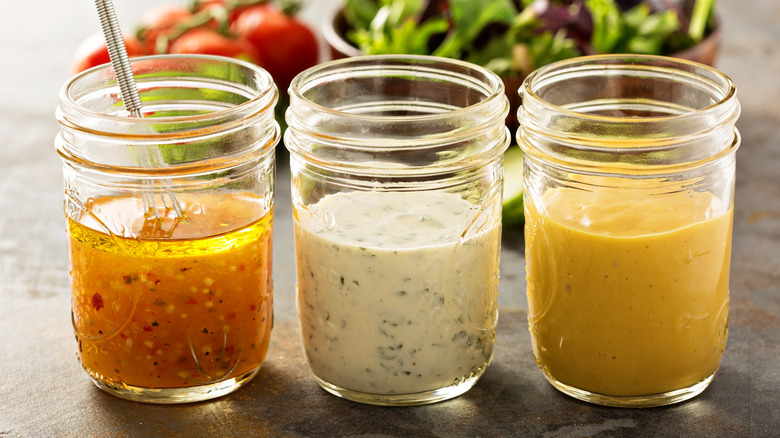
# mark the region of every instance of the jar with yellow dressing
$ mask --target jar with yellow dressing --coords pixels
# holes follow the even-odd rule
[[[592,403],[615,406],[649,407],[676,403],[698,395],[709,385],[720,365],[728,330],[730,261],[736,152],[740,137],[734,126],[740,112],[733,82],[721,72],[706,66],[677,59],[647,56],[607,55],[566,60],[537,70],[523,82],[517,141],[525,154],[526,242],[528,317],[534,356],[545,377],[561,392]]]

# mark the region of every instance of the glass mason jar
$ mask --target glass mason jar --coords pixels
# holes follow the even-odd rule
[[[696,396],[707,387],[719,367],[727,339],[729,304],[729,277],[736,151],[741,141],[735,126],[740,110],[731,79],[710,67],[682,60],[653,56],[607,55],[565,60],[542,68],[528,76],[523,85],[517,140],[525,155],[526,244],[528,319],[535,359],[549,381],[562,392],[588,402],[605,405],[647,407],[675,403]]]
[[[381,405],[409,405],[430,403],[458,396],[474,385],[492,359],[496,325],[501,223],[502,156],[511,138],[503,123],[509,108],[501,80],[492,72],[468,63],[432,57],[391,55],[349,58],[316,66],[299,75],[291,84],[285,143],[290,152],[297,275],[297,310],[300,317],[304,355],[316,381],[329,392],[353,401]]]
[[[112,69],[104,65],[75,76],[62,88],[57,115],[61,129],[55,144],[63,160],[64,190],[72,296],[72,320],[81,364],[98,387],[122,398],[155,403],[179,403],[209,399],[231,392],[250,380],[257,372],[267,353],[272,323],[271,243],[275,160],[275,147],[281,135],[273,114],[278,92],[268,72],[241,61],[205,56],[158,56],[131,60],[143,105],[144,118],[130,118],[124,109]]]

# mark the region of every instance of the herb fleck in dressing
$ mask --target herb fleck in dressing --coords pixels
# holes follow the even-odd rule
[[[306,210],[298,210],[295,230],[298,277],[298,308],[302,323],[302,340],[307,360],[314,374],[321,380],[352,391],[377,394],[413,394],[450,386],[481,375],[492,357],[496,326],[500,241],[500,223],[493,216],[485,220],[477,208],[456,194],[437,192],[351,192],[327,196]]]

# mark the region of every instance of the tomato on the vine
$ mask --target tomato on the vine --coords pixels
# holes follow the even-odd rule
[[[192,10],[196,12],[204,10],[217,5],[225,7],[226,5],[226,0],[195,0],[192,5]]]
[[[246,39],[256,47],[262,60],[261,64],[273,77],[279,87],[283,90],[287,89],[292,79],[300,72],[314,65],[318,62],[319,49],[317,39],[308,26],[294,18],[287,15],[280,9],[269,3],[249,7],[241,13],[231,27],[232,32]]]
[[[82,42],[75,52],[71,64],[71,69],[73,73],[77,73],[92,67],[104,64],[110,62],[110,58],[103,34],[97,33],[90,36]],[[136,38],[128,35],[123,35],[126,50],[129,57],[139,56],[143,54],[142,46]]]
[[[230,3],[226,0],[195,0],[192,6],[192,10],[197,13],[205,10],[217,12],[221,9],[228,12],[227,21],[229,24],[234,22],[248,7],[252,6],[252,4]]]
[[[232,39],[219,33],[212,29],[202,27],[198,27],[185,32],[172,43],[169,49],[169,53],[176,54],[202,54],[215,55],[236,58],[248,61],[257,64],[262,64],[262,57],[253,45],[242,39]]]
[[[176,53],[181,54],[211,54],[243,59],[260,65],[270,73],[281,90],[286,90],[294,76],[318,62],[319,52],[318,41],[309,27],[292,16],[294,8],[282,9],[268,0],[195,0],[191,8],[175,4],[162,4],[148,10],[143,16],[136,33],[137,38],[125,37],[125,44],[130,57],[146,54]],[[82,45],[74,62],[74,72],[110,61],[101,36],[96,35]]]
[[[147,54],[159,54],[166,53],[170,45],[173,41],[167,37],[177,25],[191,18],[192,14],[190,10],[181,5],[171,4],[161,4],[146,11],[142,17],[136,33],[137,37],[142,43]]]

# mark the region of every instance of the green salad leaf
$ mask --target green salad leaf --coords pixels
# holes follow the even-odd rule
[[[593,48],[600,53],[620,53],[661,54],[665,43],[681,27],[676,12],[672,10],[653,13],[648,4],[642,3],[624,12],[619,7],[614,0],[586,0],[585,4],[591,12],[593,19],[593,34],[591,41]]]
[[[625,9],[626,1],[614,0],[345,0],[343,14],[349,25],[346,37],[365,54],[405,53],[410,54],[425,54],[463,59],[486,67],[503,76],[522,76],[539,67],[559,60],[587,54],[608,53],[670,54],[687,48],[704,38],[713,25],[715,0],[689,0],[691,7],[683,7],[683,1],[674,8],[655,10],[650,7],[658,2],[643,2]]]
[[[509,25],[518,13],[511,0],[484,0],[480,1],[466,0],[450,0],[449,5],[451,9],[453,25],[442,43],[433,51],[432,55],[447,57],[460,57],[467,49],[471,48],[479,35],[490,23],[496,23]]]

